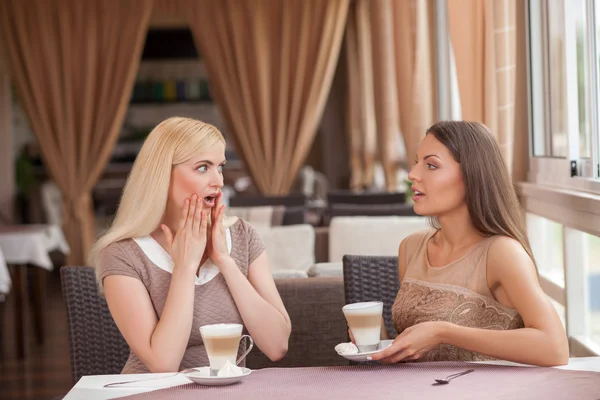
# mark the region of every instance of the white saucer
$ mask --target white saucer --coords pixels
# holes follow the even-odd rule
[[[241,368],[243,372],[239,375],[232,377],[226,377],[210,376],[210,371],[209,367],[203,367],[199,368],[196,368],[194,372],[189,372],[182,374],[187,378],[193,382],[197,384],[209,386],[219,386],[230,385],[239,382],[247,376],[251,374],[251,370],[247,368]]]
[[[377,350],[366,352],[351,354],[343,354],[337,351],[337,354],[349,360],[357,362],[364,362],[368,361],[367,357],[380,351],[388,347],[392,344],[393,340],[382,340],[379,344]]]

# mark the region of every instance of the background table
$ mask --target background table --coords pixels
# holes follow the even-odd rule
[[[0,249],[3,253],[6,264],[13,270],[14,281],[11,286],[14,290],[15,306],[14,318],[15,322],[15,336],[17,340],[17,354],[22,359],[25,354],[25,311],[28,303],[27,292],[28,287],[27,276],[27,266],[39,267],[34,269],[33,296],[34,329],[37,341],[41,343],[44,338],[44,313],[43,308],[45,297],[46,271],[53,270],[53,264],[49,255],[51,251],[57,250],[68,255],[69,247],[61,229],[56,225],[31,224],[29,225],[8,225],[0,226]]]
[[[4,295],[9,293],[12,283],[6,260],[0,247],[0,297]]]

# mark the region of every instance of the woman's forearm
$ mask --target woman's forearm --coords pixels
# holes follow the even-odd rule
[[[554,338],[540,329],[526,328],[510,330],[492,330],[466,327],[444,322],[440,331],[440,342],[452,345],[499,359],[520,363],[543,366],[554,366],[567,364],[569,359],[568,346],[565,338]]]
[[[193,318],[195,283],[193,270],[180,270],[176,267],[173,272],[163,312],[151,337],[151,360],[147,366],[151,372],[165,372],[178,371],[189,341]]]
[[[258,347],[273,361],[281,359],[287,353],[288,341],[291,331],[291,323],[283,314],[261,296],[239,269],[233,259],[229,259],[219,266],[246,327]]]

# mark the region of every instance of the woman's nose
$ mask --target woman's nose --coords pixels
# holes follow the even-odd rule
[[[218,172],[214,175],[212,180],[211,182],[212,186],[216,187],[221,188],[224,186],[224,181],[222,173]]]
[[[415,168],[416,170],[416,166],[413,166],[409,172],[408,176],[408,180],[412,181],[419,180],[419,178],[416,173]]]

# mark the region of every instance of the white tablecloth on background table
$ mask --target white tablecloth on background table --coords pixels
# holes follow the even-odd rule
[[[12,282],[10,276],[7,265],[2,251],[0,247],[0,295],[9,293]]]
[[[4,254],[4,257],[7,264],[32,264],[48,270],[53,270],[53,264],[49,256],[49,251],[58,250],[65,254],[69,254],[69,247],[67,242],[60,227],[56,225],[50,225],[32,224],[30,225],[20,225],[0,226],[0,248]]]

